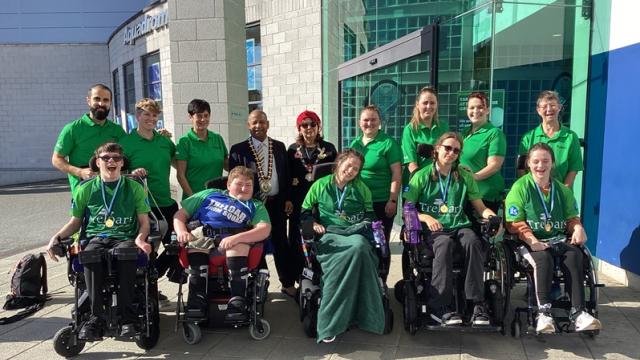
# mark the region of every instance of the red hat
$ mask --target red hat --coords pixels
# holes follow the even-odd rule
[[[299,129],[303,120],[308,118],[315,122],[318,127],[321,125],[321,121],[318,115],[314,112],[309,110],[305,110],[298,115],[296,123],[297,128]]]

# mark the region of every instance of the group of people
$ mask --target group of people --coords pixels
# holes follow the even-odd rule
[[[460,315],[451,310],[451,272],[453,247],[461,243],[465,257],[465,296],[474,303],[473,323],[481,325],[490,323],[484,304],[483,267],[485,254],[482,241],[473,229],[473,224],[497,214],[505,184],[500,172],[507,151],[504,133],[489,122],[488,98],[481,92],[470,93],[466,109],[471,125],[460,134],[450,132],[446,123],[438,120],[438,98],[435,89],[423,88],[417,96],[412,117],[402,133],[402,146],[381,130],[381,114],[375,105],[362,108],[358,122],[362,133],[341,153],[322,137],[322,122],[316,113],[305,109],[294,122],[299,136],[288,148],[281,142],[268,136],[269,124],[266,112],[254,109],[247,117],[248,138],[228,150],[222,136],[208,129],[211,119],[211,107],[205,100],[193,99],[186,108],[193,127],[173,145],[170,132],[156,130],[160,109],[156,101],[144,98],[136,103],[137,128],[127,135],[119,125],[107,120],[113,93],[100,83],[91,88],[87,97],[89,112],[62,129],[51,160],[54,166],[69,176],[73,199],[71,219],[49,242],[49,256],[56,259],[51,247],[77,230],[86,211],[90,214],[86,232],[90,247],[136,246],[146,253],[152,252],[144,240],[149,231],[147,212],[167,220],[170,228],[162,242],[167,245],[174,230],[179,241],[188,245],[190,264],[205,264],[211,246],[185,225],[195,217],[203,222],[223,219],[233,229],[218,247],[226,251],[232,297],[228,311],[240,310],[247,270],[246,257],[251,245],[269,238],[283,294],[293,297],[304,262],[300,244],[300,223],[312,220],[318,243],[318,260],[327,276],[337,282],[349,275],[357,286],[347,297],[344,288],[323,280],[323,297],[318,315],[318,339],[329,341],[353,324],[375,333],[383,333],[384,317],[375,269],[380,266],[385,282],[390,262],[381,265],[370,243],[370,227],[361,225],[380,219],[388,240],[401,196],[417,205],[419,216],[432,233],[435,256],[429,301],[433,319],[445,325],[461,324]],[[527,174],[516,181],[505,202],[507,229],[523,240],[531,254],[526,257],[534,266],[540,316],[545,331],[553,330],[548,295],[551,271],[547,240],[567,232],[571,234],[565,262],[573,280],[582,268],[577,246],[587,241],[571,190],[577,172],[583,168],[577,135],[557,121],[562,107],[555,91],[541,92],[536,107],[543,123],[523,136],[518,153],[527,156]],[[80,334],[88,339],[105,316],[95,291],[101,284],[101,270],[88,268],[86,274],[94,279],[88,288],[92,306],[92,321]],[[581,281],[572,281],[573,317],[583,330],[600,324],[585,311]],[[203,284],[190,280],[188,307],[205,311]],[[155,262],[160,275],[171,275],[177,264],[175,257],[162,253]],[[170,168],[174,166],[182,192],[182,208],[170,197]],[[146,177],[150,195],[147,200],[140,185],[120,175],[125,163],[132,175]],[[335,162],[333,174],[316,180],[313,171],[316,165]],[[227,189],[207,189],[205,183],[222,175],[229,170]],[[431,157],[419,153],[418,144],[433,144]],[[127,291],[118,292],[126,305]],[[123,319],[127,320],[126,307],[120,307]]]

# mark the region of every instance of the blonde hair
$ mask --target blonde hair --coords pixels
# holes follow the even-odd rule
[[[148,98],[143,98],[136,102],[135,107],[138,114],[143,111],[147,111],[156,114],[158,114],[162,111],[158,102],[152,99]]]
[[[254,178],[254,173],[251,169],[244,166],[236,166],[229,172],[227,180],[229,184],[230,183],[237,178],[241,177],[245,177],[249,179],[253,182]]]
[[[419,111],[417,105],[421,96],[426,93],[432,94],[436,99],[437,105],[439,102],[437,92],[434,88],[426,86],[422,88],[417,95],[415,99],[415,104],[410,122],[411,125],[414,130],[417,130],[421,121]],[[436,110],[432,119],[432,122],[438,123],[438,112],[436,106]]]

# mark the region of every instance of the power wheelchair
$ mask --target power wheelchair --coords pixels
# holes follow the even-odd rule
[[[83,226],[80,232],[79,241],[75,241],[70,238],[61,240],[59,245],[54,248],[56,255],[66,257],[68,266],[67,271],[68,280],[74,288],[74,306],[72,312],[72,322],[58,331],[53,338],[54,349],[59,356],[74,357],[82,351],[88,340],[80,340],[78,335],[84,323],[88,321],[91,315],[89,295],[86,286],[84,274],[84,264],[103,262],[106,267],[102,292],[103,302],[106,309],[106,325],[101,330],[103,337],[113,337],[125,340],[128,337],[120,337],[120,319],[117,300],[118,277],[116,270],[118,260],[129,261],[136,260],[136,269],[133,296],[133,307],[137,315],[136,332],[132,337],[139,348],[146,350],[152,349],[158,341],[160,332],[160,324],[158,290],[157,284],[158,276],[153,261],[155,257],[155,253],[167,229],[166,220],[160,220],[150,211],[150,233],[147,240],[152,246],[152,252],[149,257],[143,252],[136,248],[120,248],[93,250],[83,250],[90,240],[86,238],[84,231],[87,219],[83,219]],[[141,183],[148,192],[146,181],[136,177],[132,177]]]
[[[188,250],[174,242],[170,246],[171,252],[178,254],[182,270],[177,299],[175,332],[180,330],[184,341],[191,345],[197,344],[202,338],[202,326],[230,326],[236,328],[249,325],[249,334],[255,340],[265,340],[270,334],[271,330],[269,322],[263,318],[269,283],[269,270],[258,268],[262,257],[263,243],[255,243],[250,249],[247,260],[247,264],[249,269],[244,317],[240,319],[230,319],[226,317],[227,304],[230,299],[229,274],[225,255],[217,250],[217,246],[227,233],[222,229],[216,229],[204,224],[203,231],[204,235],[213,239],[216,247],[210,254],[208,265],[200,269],[194,269],[189,266]],[[206,290],[208,306],[207,313],[201,315],[199,311],[189,311],[184,300],[183,286],[187,281],[189,276],[198,276],[206,279]],[[220,177],[208,182],[205,187],[210,188],[226,189],[226,177]],[[192,221],[187,226],[190,231],[202,225],[199,221]]]
[[[299,318],[303,325],[303,330],[307,336],[313,338],[317,337],[317,318],[322,296],[320,286],[322,271],[320,264],[316,259],[317,249],[315,242],[316,236],[313,227],[313,221],[302,221],[300,231],[300,244],[305,259],[302,273],[299,280],[299,286],[297,296],[297,300],[299,307]],[[383,258],[390,256],[387,245],[380,242],[376,242],[376,252],[380,260],[378,271],[378,281],[381,289],[385,321],[384,335],[390,333],[393,328],[393,312],[390,306],[387,286],[382,279],[383,274],[388,272],[388,269],[384,269],[384,263]],[[326,175],[330,174],[334,163],[325,163],[314,166],[313,174],[314,180],[318,179]]]

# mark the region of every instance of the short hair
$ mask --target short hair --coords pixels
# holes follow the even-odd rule
[[[205,111],[211,114],[211,109],[210,105],[207,101],[200,99],[192,99],[188,105],[188,109],[187,110],[189,115],[193,115],[199,113],[204,113]]]
[[[560,103],[560,98],[558,92],[550,90],[542,90],[538,96],[536,103],[536,107],[538,107],[541,101],[546,100],[554,100],[559,103]]]
[[[268,118],[266,112],[263,112],[265,111],[258,109],[254,109],[256,110],[252,110],[248,115],[247,119],[248,121],[248,118],[255,114],[258,114],[264,117],[267,122],[268,120]]]
[[[473,92],[468,96],[468,100],[467,102],[473,98],[476,98],[480,100],[484,106],[484,107],[488,108],[488,99],[485,93],[477,91],[478,92]]]
[[[162,111],[158,102],[152,99],[148,98],[144,98],[136,102],[135,106],[137,114],[138,114],[143,111],[148,111],[155,114],[159,114]]]
[[[359,160],[361,164],[358,173],[361,171],[364,164],[364,157],[361,153],[356,150],[352,148],[347,148],[342,151],[337,157],[335,161],[335,165],[333,170],[334,176],[342,163],[352,157],[353,157]]]
[[[364,111],[372,111],[376,113],[377,114],[380,121],[382,120],[381,114],[379,108],[375,105],[371,104],[362,108],[362,109],[360,112],[360,117]]]
[[[95,151],[95,156],[98,157],[100,153],[105,152],[116,152],[122,155],[123,153],[123,148],[117,143],[112,142],[108,142],[99,146]]]
[[[229,184],[234,180],[237,178],[241,177],[245,177],[249,179],[253,182],[254,177],[254,173],[253,170],[247,167],[239,165],[235,167],[230,171],[228,175],[227,182]]]
[[[90,99],[91,96],[91,92],[95,89],[105,90],[109,92],[110,94],[111,99],[113,100],[113,94],[111,89],[107,86],[101,83],[97,83],[97,84],[92,85],[89,90],[87,95]]]

